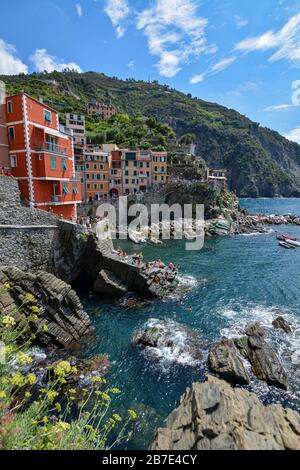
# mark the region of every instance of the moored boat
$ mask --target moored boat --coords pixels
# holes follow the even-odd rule
[[[280,246],[286,249],[295,249],[295,246],[292,245],[286,242],[282,241],[279,243],[279,247]]]

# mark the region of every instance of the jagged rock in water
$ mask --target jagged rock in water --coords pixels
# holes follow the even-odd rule
[[[202,359],[202,343],[197,333],[193,330],[169,320],[165,320],[161,321],[156,319],[150,319],[146,324],[144,328],[134,333],[132,343],[137,346],[142,346],[145,350],[148,356],[155,359],[178,363],[185,365],[194,365]]]
[[[120,281],[114,274],[106,270],[101,270],[93,286],[94,291],[109,297],[121,297],[127,293],[127,287],[123,284]]]
[[[285,409],[279,405],[264,406],[255,394],[239,388],[233,388],[226,382],[208,375],[206,383],[195,383],[185,392],[181,398],[179,407],[170,414],[167,420],[166,427],[158,429],[151,449],[156,451],[161,450],[261,450],[300,450],[300,414],[290,409]]]
[[[272,323],[272,324],[274,327],[274,328],[283,330],[285,333],[290,334],[292,333],[292,329],[289,323],[282,316],[278,316]]]
[[[245,358],[249,360],[253,372],[257,378],[264,381],[268,384],[286,390],[288,387],[288,380],[287,375],[278,357],[270,344],[264,340],[262,336],[266,333],[258,323],[253,325],[249,325],[246,329],[247,336],[235,339],[235,344]]]
[[[247,326],[245,330],[245,334],[250,337],[253,336],[258,336],[263,337],[267,334],[266,333],[262,326],[258,322],[253,324],[247,325]]]
[[[210,371],[216,374],[221,378],[233,384],[237,384],[246,385],[250,383],[250,379],[241,359],[238,355],[233,342],[230,340],[222,340],[214,345],[209,354],[208,359]]]
[[[69,285],[49,273],[42,271],[33,274],[22,271],[14,267],[0,267],[0,309],[2,315],[13,315],[16,320],[20,321],[23,315],[29,316],[33,313],[32,306],[35,305],[41,308],[39,315],[40,319],[37,324],[32,323],[32,329],[36,334],[36,343],[42,346],[57,346],[61,348],[66,348],[75,347],[80,344],[84,337],[93,333],[93,328],[89,317],[85,311],[76,294]],[[26,294],[31,293],[36,300],[32,301],[26,300]],[[47,331],[42,331],[43,325],[47,325]],[[22,305],[19,312],[16,310]]]

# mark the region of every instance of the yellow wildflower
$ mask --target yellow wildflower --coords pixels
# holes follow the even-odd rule
[[[48,325],[45,324],[44,326],[43,324],[42,331],[47,332],[49,331],[49,329]]]
[[[0,399],[5,399],[6,397],[7,396],[5,391],[0,391]]]
[[[115,387],[116,388],[112,388],[111,391],[112,394],[116,395],[121,393],[121,390]]]
[[[64,377],[71,372],[71,366],[69,362],[67,361],[61,361],[55,366],[54,371],[56,375],[60,377]]]
[[[53,428],[55,433],[63,432],[66,431],[70,429],[70,424],[62,421],[59,421]]]
[[[56,411],[60,412],[61,410],[61,405],[58,403],[56,403],[55,406]]]
[[[20,372],[17,372],[12,375],[10,380],[12,385],[14,386],[21,387],[25,384],[25,380],[23,376]]]
[[[27,381],[29,385],[35,385],[35,384],[37,381],[36,375],[33,373],[29,373],[27,376]]]
[[[28,398],[29,398],[33,395],[31,393],[27,391],[26,393],[25,391],[25,397]]]
[[[3,315],[2,322],[5,327],[12,327],[16,325],[16,321],[15,320],[12,316],[8,315],[5,315],[4,317]]]
[[[37,313],[39,313],[41,309],[39,308],[41,307],[39,307],[35,305],[31,307],[32,312]]]
[[[128,412],[130,419],[135,420],[137,419],[137,415],[135,411],[131,409],[128,409]]]
[[[51,390],[50,390],[46,392],[46,397],[48,401],[52,402],[59,394],[58,392]]]
[[[113,419],[118,422],[122,421],[122,420],[121,416],[117,414],[113,414]]]
[[[3,286],[6,290],[8,290],[12,287],[11,286],[9,282],[5,282]]]
[[[36,301],[36,300],[33,294],[29,293],[26,293],[25,298],[27,301],[32,303]]]
[[[27,354],[22,352],[18,352],[16,356],[16,361],[21,365],[28,365],[32,363],[33,361],[32,357]]]

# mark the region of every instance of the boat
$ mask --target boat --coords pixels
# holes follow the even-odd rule
[[[132,241],[137,244],[146,243],[147,241],[147,239],[142,236],[141,235],[139,232],[133,231],[129,231],[128,235],[131,241]]]
[[[152,244],[157,245],[162,245],[163,243],[162,241],[156,238],[151,238],[150,241]]]
[[[289,239],[286,239],[285,243],[287,243],[287,244],[292,246],[293,247],[300,247],[300,242]]]
[[[279,247],[280,246],[287,249],[295,249],[295,246],[292,245],[286,242],[282,241],[279,243]]]
[[[299,241],[298,240],[298,239],[294,237],[292,237],[286,234],[282,234],[281,237],[285,240]]]

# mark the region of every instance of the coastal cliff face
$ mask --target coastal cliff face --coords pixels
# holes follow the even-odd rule
[[[228,383],[208,375],[206,383],[195,383],[185,392],[181,398],[179,407],[168,417],[166,427],[158,430],[151,448],[153,450],[286,450],[300,450],[300,414],[289,409],[285,409],[279,405],[264,406],[255,394],[239,388],[232,388]]]

